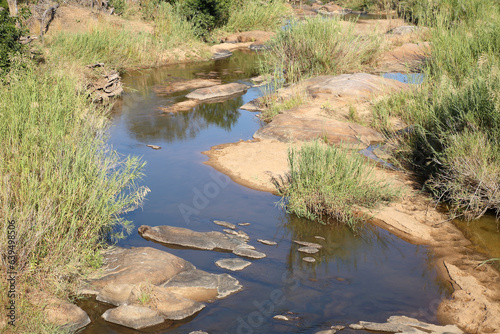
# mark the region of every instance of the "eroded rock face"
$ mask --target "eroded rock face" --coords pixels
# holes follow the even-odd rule
[[[143,307],[131,305],[123,305],[116,308],[110,309],[105,312],[102,316],[103,320],[117,324],[135,329],[140,329],[160,324],[164,322],[163,318],[159,316],[158,312],[157,312],[146,307]]]
[[[441,326],[425,323],[415,319],[404,316],[391,316],[386,323],[377,323],[361,321],[357,324],[353,324],[349,326],[352,329],[359,329],[392,333],[425,334],[461,334],[463,333],[459,328],[454,325]]]
[[[243,93],[247,91],[249,87],[248,85],[237,83],[230,83],[228,84],[205,88],[201,88],[194,91],[186,95],[187,98],[195,99],[200,100],[207,100],[230,96]]]
[[[162,243],[199,249],[206,250],[227,250],[232,251],[244,241],[238,239],[219,232],[198,232],[183,228],[168,226],[160,226],[152,227],[144,225],[139,228],[139,234],[147,239]]]
[[[148,247],[140,247],[131,249],[115,248],[107,252],[104,256],[105,264],[104,268],[105,274],[100,278],[91,281],[91,285],[99,291],[109,283],[118,284],[135,284],[139,282],[148,282],[155,285],[164,283],[179,273],[186,270],[194,269],[193,265],[187,261],[169,253]]]

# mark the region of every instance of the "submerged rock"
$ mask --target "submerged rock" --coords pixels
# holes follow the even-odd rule
[[[305,257],[302,259],[304,262],[313,263],[317,261],[312,257]]]
[[[243,269],[251,265],[251,262],[235,258],[237,259],[222,259],[215,262],[215,264],[221,268],[233,271],[238,271]]]
[[[321,249],[322,247],[322,245],[315,243],[304,241],[293,240],[293,242],[302,246],[309,247],[311,247]]]
[[[229,228],[234,230],[235,228],[236,230],[236,225],[233,224],[228,222],[215,220],[213,222],[218,225],[221,226]]]
[[[198,89],[186,95],[187,98],[201,100],[207,100],[230,96],[243,93],[249,88],[247,85],[239,83],[231,83],[227,84],[213,87],[203,88]]]
[[[250,258],[257,259],[265,258],[266,256],[266,254],[260,252],[244,247],[238,247],[232,252],[236,255]]]
[[[246,233],[242,231],[236,231],[228,229],[224,229],[223,231],[228,234],[233,235],[236,237],[241,239],[245,241],[248,241],[250,238],[247,233]]]
[[[319,250],[319,249],[315,247],[302,247],[298,248],[298,251],[304,253],[310,254],[314,254],[320,251]]]
[[[135,329],[140,329],[160,324],[164,322],[164,320],[157,312],[146,307],[143,307],[131,305],[122,305],[122,306],[115,308],[107,310],[102,316],[104,320],[127,327]]]
[[[277,243],[276,242],[262,239],[257,239],[257,241],[263,244],[273,246],[273,245],[277,245]]]
[[[215,86],[221,84],[221,80],[211,79],[205,79],[197,78],[199,79],[186,80],[182,80],[169,83],[162,85],[158,85],[152,88],[154,92],[160,95],[167,95],[183,91],[201,88]]]
[[[361,321],[357,324],[353,324],[349,326],[351,329],[377,331],[393,333],[436,334],[460,334],[464,333],[455,325],[450,325],[442,326],[425,323],[413,318],[411,318],[404,316],[391,316],[386,323],[378,323]]]
[[[145,238],[161,243],[187,247],[205,250],[227,250],[231,251],[244,242],[241,240],[224,234],[220,232],[197,232],[189,229],[177,227],[167,226],[166,225],[153,227],[143,225],[138,230],[140,235]]]

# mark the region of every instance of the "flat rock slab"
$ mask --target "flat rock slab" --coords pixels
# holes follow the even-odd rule
[[[167,84],[154,86],[153,89],[154,92],[160,95],[167,95],[183,91],[197,89],[207,87],[215,86],[221,84],[221,80],[211,79],[203,79],[199,78],[197,79],[187,80],[172,82]]]
[[[276,242],[262,239],[257,239],[257,241],[263,244],[273,246],[273,245],[277,245],[277,243]]]
[[[103,267],[105,274],[99,278],[91,281],[90,284],[98,291],[108,284],[133,284],[147,281],[152,284],[160,284],[167,281],[182,271],[195,268],[192,264],[185,260],[169,253],[149,247],[140,247],[131,249],[115,248],[105,253],[104,258],[105,266]]]
[[[199,100],[207,100],[230,96],[243,93],[248,90],[249,86],[239,83],[228,83],[230,84],[221,85],[212,87],[202,88],[196,90],[186,95],[187,98]]]
[[[375,142],[382,142],[385,140],[382,134],[373,129],[358,124],[345,122],[333,119],[323,119],[304,117],[299,117],[289,114],[281,114],[274,117],[270,123],[261,128],[254,134],[254,138],[261,139],[276,140],[287,143],[297,141],[327,140],[329,144],[341,144],[351,147],[361,149],[365,148]]]
[[[233,235],[238,238],[242,239],[244,241],[248,241],[250,238],[247,233],[246,233],[242,231],[236,231],[229,229],[224,229],[223,231],[228,234]]]
[[[311,247],[318,248],[318,249],[322,248],[322,245],[315,243],[305,241],[293,240],[293,242],[299,245],[307,247]]]
[[[175,113],[184,111],[188,111],[196,107],[196,106],[200,103],[195,100],[185,100],[187,101],[182,101],[169,106],[163,107],[164,106],[158,107],[158,110],[162,111],[164,113]]]
[[[257,99],[249,102],[248,102],[240,107],[240,109],[246,110],[248,111],[252,111],[256,112],[264,110],[263,109]]]
[[[453,325],[442,326],[425,323],[415,319],[404,316],[391,316],[386,323],[377,323],[361,321],[357,324],[353,324],[349,326],[351,329],[377,331],[392,333],[424,334],[461,334],[463,333],[457,326]]]
[[[320,76],[306,80],[304,84],[307,88],[307,93],[313,97],[318,97],[322,95],[326,97],[330,97],[341,98],[353,101],[366,102],[374,97],[409,88],[409,86],[396,80],[384,78],[380,76],[364,73],[358,73],[356,74],[344,74],[336,76]]]
[[[233,271],[237,271],[242,270],[252,264],[251,263],[251,262],[240,259],[222,259],[215,262],[216,265],[221,268]]]
[[[174,245],[205,250],[227,250],[232,251],[239,245],[244,242],[234,237],[229,236],[220,232],[197,232],[189,229],[177,227],[167,226],[166,225],[153,227],[142,225],[138,231],[141,236],[147,239],[166,244]]]
[[[233,251],[234,254],[240,256],[254,259],[258,259],[265,258],[266,256],[266,254],[250,249],[242,247],[239,247],[234,250]]]
[[[146,307],[143,307],[131,305],[123,305],[116,308],[110,309],[105,312],[102,316],[103,319],[109,322],[121,325],[127,327],[135,329],[140,329],[160,324],[164,322],[164,320],[157,312]]]
[[[312,263],[316,262],[316,261],[314,258],[310,257],[304,257],[302,260],[305,262]]]
[[[319,250],[319,249],[315,247],[302,247],[298,248],[298,251],[304,253],[310,254],[314,254],[320,251]]]
[[[213,222],[218,225],[221,226],[232,229],[234,229],[232,230],[236,229],[236,225],[225,221],[214,220]]]
[[[164,284],[162,286],[166,288],[175,288],[175,290],[180,290],[190,288],[216,289],[217,293],[216,298],[224,298],[239,291],[243,288],[235,278],[227,274],[211,274],[194,268],[193,270],[185,271],[181,273]]]

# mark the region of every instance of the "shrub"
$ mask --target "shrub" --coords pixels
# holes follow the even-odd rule
[[[244,31],[256,30],[273,31],[283,25],[283,18],[291,14],[289,7],[285,6],[285,0],[272,0],[264,2],[259,0],[249,0],[243,1],[235,0],[232,6],[229,18],[225,29],[229,31],[233,31],[237,32]]]
[[[199,37],[206,38],[211,31],[216,28],[221,27],[228,22],[232,0],[184,0],[180,2],[180,14],[189,22],[193,25],[195,32]]]
[[[18,41],[21,36],[22,32],[20,29],[16,28],[15,24],[16,22],[14,18],[10,17],[8,10],[0,10],[0,75],[8,70],[11,64],[11,57],[17,53],[22,49],[22,45]]]
[[[290,170],[288,177],[284,180],[275,181],[279,193],[283,198],[280,205],[286,206],[287,210],[299,216],[324,223],[331,222],[331,218],[337,221],[353,227],[362,219],[354,212],[361,206],[370,208],[383,201],[389,201],[397,197],[397,193],[388,182],[377,180],[373,174],[374,167],[369,165],[363,156],[355,153],[351,154],[348,150],[333,146],[322,146],[317,142],[305,144],[300,150],[290,148],[288,156],[288,162]]]

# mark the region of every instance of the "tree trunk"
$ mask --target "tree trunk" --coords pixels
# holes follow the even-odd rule
[[[9,7],[10,15],[13,17],[17,16],[17,11],[18,13],[17,6],[17,0],[7,0]]]

